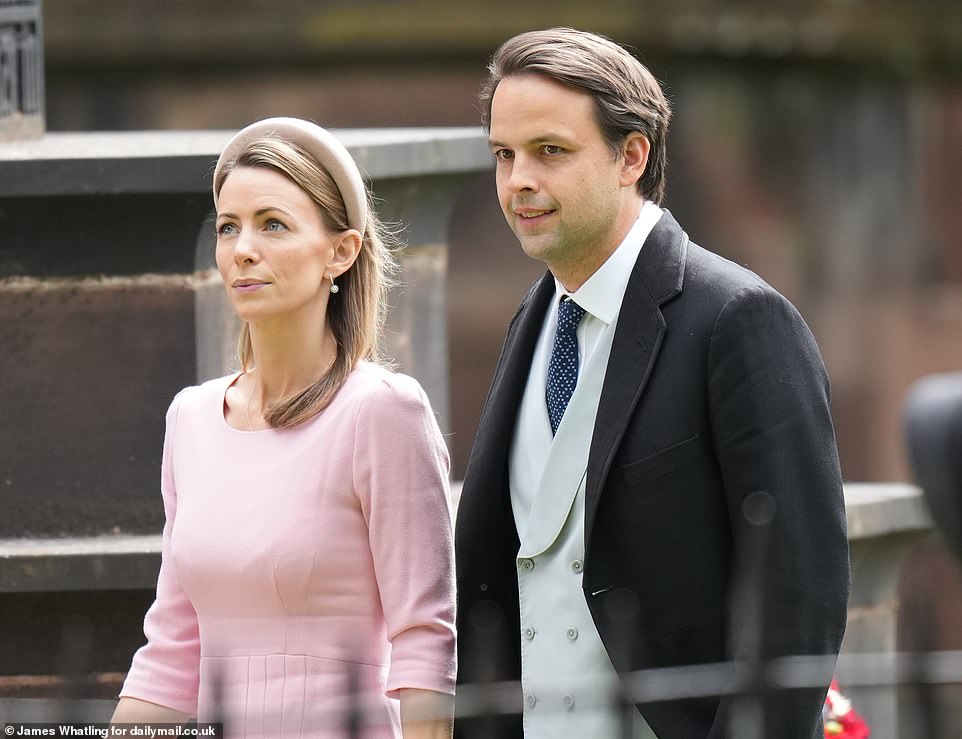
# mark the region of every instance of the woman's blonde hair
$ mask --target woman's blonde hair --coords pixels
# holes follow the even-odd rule
[[[392,252],[399,246],[398,238],[377,218],[371,193],[366,191],[368,210],[360,252],[352,267],[337,278],[339,290],[328,302],[327,317],[336,345],[336,355],[332,366],[315,383],[295,395],[279,400],[268,408],[265,418],[272,428],[288,428],[308,420],[327,406],[360,360],[381,361],[378,342],[385,318],[387,294],[394,281],[398,264]],[[239,167],[265,167],[281,173],[304,191],[317,204],[325,226],[334,233],[349,229],[344,199],[331,176],[312,155],[296,144],[278,137],[264,136],[252,141],[231,161],[218,168],[214,185],[215,198],[232,171]],[[242,371],[247,372],[255,368],[249,325],[245,322],[240,332],[237,351]]]

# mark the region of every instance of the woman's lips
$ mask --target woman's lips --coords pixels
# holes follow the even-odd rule
[[[233,288],[239,292],[244,293],[253,292],[267,286],[270,283],[262,282],[241,281],[233,283]]]

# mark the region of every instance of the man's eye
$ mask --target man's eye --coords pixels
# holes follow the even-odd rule
[[[494,152],[496,159],[504,161],[509,160],[513,158],[513,151],[506,149],[500,149]]]
[[[562,152],[562,148],[557,145],[544,145],[542,148],[543,153],[550,155],[554,155],[558,154]]]

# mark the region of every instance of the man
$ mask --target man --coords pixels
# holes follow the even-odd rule
[[[638,670],[794,655],[825,655],[824,686],[766,696],[760,714],[766,738],[820,736],[820,711],[845,626],[849,573],[842,489],[824,368],[811,333],[791,304],[755,275],[695,245],[660,203],[664,195],[668,102],[652,74],[624,49],[604,38],[567,28],[524,33],[503,44],[493,58],[480,97],[497,169],[497,189],[504,215],[527,254],[545,263],[549,272],[532,287],[509,327],[466,472],[456,528],[459,599],[459,682],[522,681],[523,714],[496,722],[460,721],[459,736],[534,737],[725,737],[737,709],[729,696],[640,703],[618,713],[604,706],[622,674]],[[748,572],[748,588],[735,588]]]

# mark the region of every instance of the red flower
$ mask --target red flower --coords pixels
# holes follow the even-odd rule
[[[823,709],[824,735],[826,739],[868,739],[870,731],[867,725],[860,715],[852,708],[851,703],[840,691],[836,680],[832,680]]]

